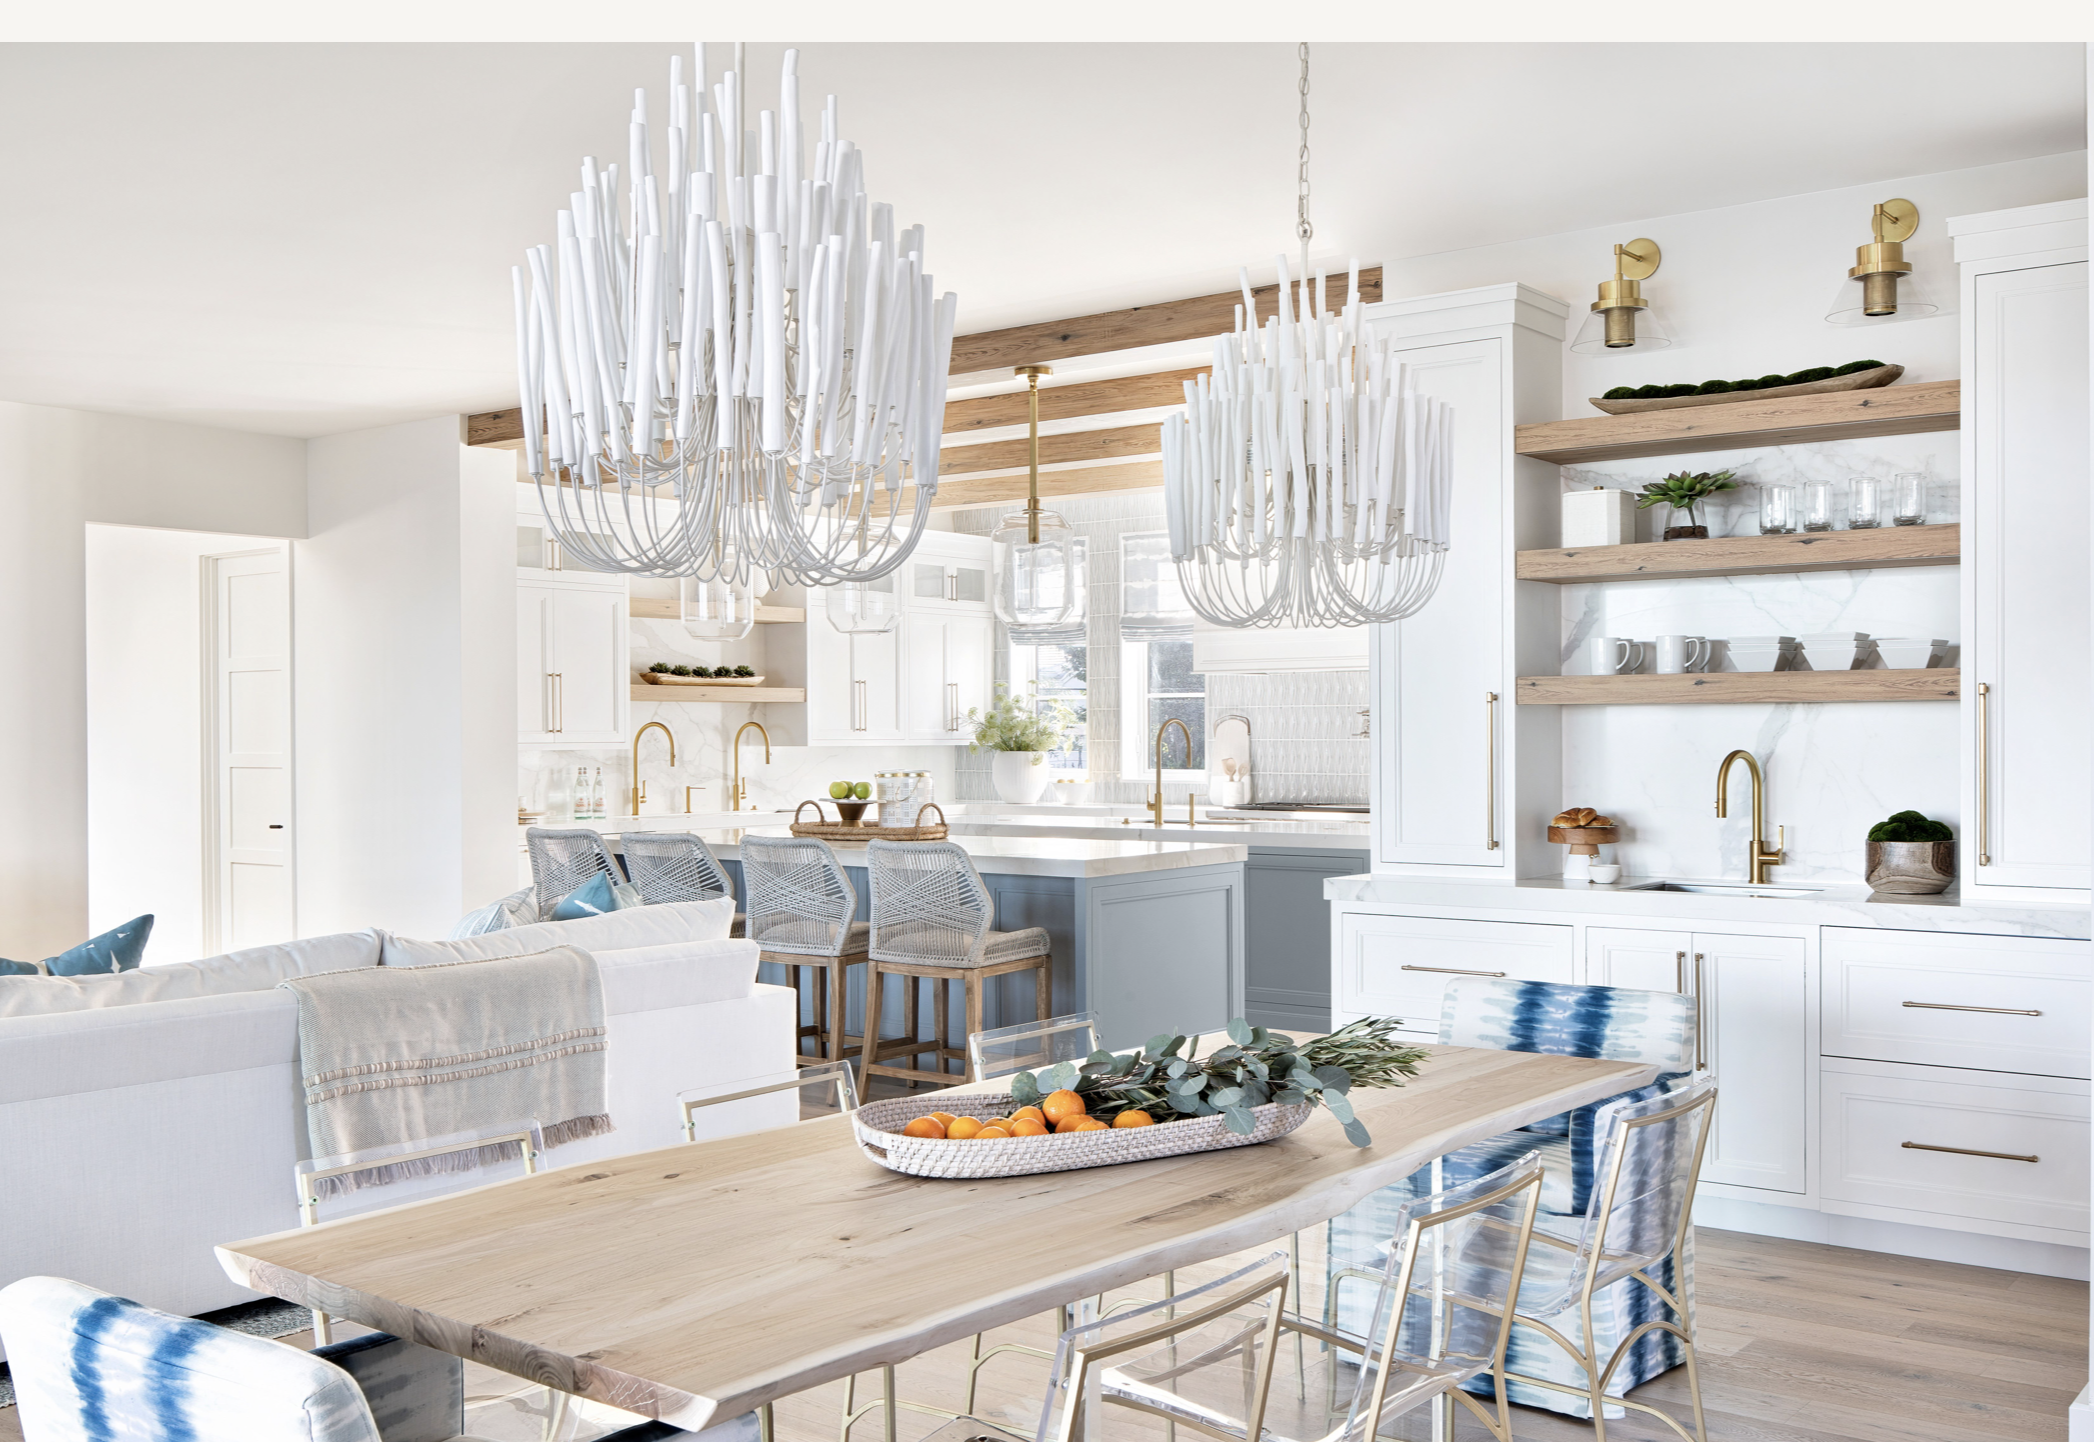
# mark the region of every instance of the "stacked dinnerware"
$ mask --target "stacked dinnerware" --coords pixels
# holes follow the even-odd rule
[[[1805,668],[1818,671],[1854,669],[1865,665],[1870,653],[1871,642],[1867,633],[1842,632],[1806,635],[1796,638],[1801,648],[1800,657],[1791,660],[1790,669],[1797,669],[1797,659],[1801,660]]]
[[[1885,669],[1924,669],[1940,665],[1949,643],[1942,638],[1878,637],[1873,640],[1874,649],[1881,656]]]
[[[1728,639],[1727,653],[1733,669],[1740,672],[1771,672],[1788,669],[1796,649],[1796,638],[1787,636],[1742,636]]]

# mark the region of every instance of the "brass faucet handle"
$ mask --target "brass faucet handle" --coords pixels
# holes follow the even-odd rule
[[[1768,864],[1783,864],[1785,856],[1785,825],[1777,825],[1777,844],[1775,849],[1765,857]]]

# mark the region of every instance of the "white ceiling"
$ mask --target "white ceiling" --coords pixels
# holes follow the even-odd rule
[[[633,86],[662,93],[669,44],[657,45],[0,45],[0,172],[13,177],[0,238],[0,399],[128,412],[275,433],[309,436],[515,401],[508,269],[526,245],[548,239],[582,154],[617,155]],[[1706,45],[1329,44],[1316,46],[1312,102],[1317,252],[1372,261],[2077,149],[2085,144],[2083,49],[2076,44]],[[803,94],[838,93],[846,135],[866,149],[873,195],[928,226],[931,269],[960,296],[963,332],[1227,288],[1238,266],[1292,246],[1295,57],[1288,45],[808,44],[802,54]],[[773,99],[780,46],[751,47],[751,113]]]

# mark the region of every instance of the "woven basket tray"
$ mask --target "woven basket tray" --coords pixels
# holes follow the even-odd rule
[[[988,1140],[952,1140],[906,1137],[900,1131],[911,1119],[940,1111],[986,1118],[1007,1115],[1015,1104],[1010,1094],[944,1092],[867,1103],[852,1116],[856,1138],[866,1156],[885,1168],[912,1175],[948,1179],[980,1179],[1083,1169],[1256,1144],[1286,1135],[1307,1121],[1311,1106],[1268,1104],[1251,1109],[1257,1125],[1249,1136],[1229,1132],[1221,1115],[1158,1123],[1151,1126]]]
[[[859,824],[825,820],[820,801],[808,800],[801,803],[790,826],[791,835],[849,842],[864,842],[874,840],[907,841],[935,841],[947,839],[948,831],[942,809],[935,803],[927,803],[917,811],[917,825],[904,827]],[[803,822],[797,819],[808,806],[816,807],[817,821]],[[922,824],[924,811],[937,811],[938,821],[934,824]]]

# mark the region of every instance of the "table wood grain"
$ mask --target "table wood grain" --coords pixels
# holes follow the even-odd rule
[[[1264,1243],[1331,1217],[1446,1151],[1649,1082],[1656,1068],[1637,1064],[1440,1046],[1408,1087],[1352,1094],[1376,1144],[1356,1150],[1321,1109],[1298,1131],[1266,1145],[1081,1171],[979,1181],[925,1180],[885,1171],[859,1153],[843,1116],[551,1171],[379,1212],[217,1247],[225,1271],[241,1284],[576,1394],[693,1429],[775,1399],[1112,1288]]]

